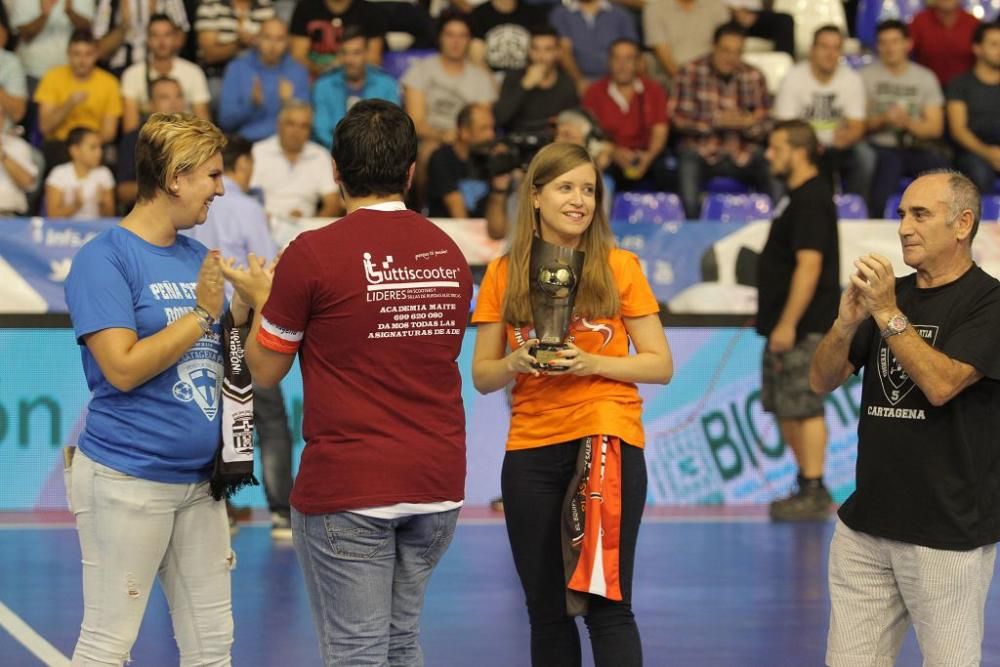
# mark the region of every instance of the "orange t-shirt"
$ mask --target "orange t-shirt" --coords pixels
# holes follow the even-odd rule
[[[525,449],[560,443],[591,435],[612,435],[639,447],[644,445],[641,411],[642,402],[635,384],[613,380],[601,376],[547,375],[537,377],[520,373],[516,378],[512,394],[512,413],[507,446],[508,450]],[[621,300],[621,314],[613,318],[590,320],[574,315],[567,339],[586,352],[621,357],[629,355],[629,341],[622,317],[632,318],[658,313],[659,306],[634,254],[613,248],[608,258]],[[506,256],[490,262],[480,288],[477,305],[472,319],[474,323],[503,322],[502,311],[509,264]],[[508,324],[506,328],[507,345],[514,350],[533,336],[533,326],[516,328]]]

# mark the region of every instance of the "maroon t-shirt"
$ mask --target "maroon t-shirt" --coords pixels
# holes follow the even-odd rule
[[[287,352],[298,349],[304,388],[303,432],[306,443],[290,502],[300,513],[319,514],[408,502],[419,503],[462,500],[464,496],[465,458],[465,419],[457,361],[468,316],[472,285],[469,267],[456,244],[430,221],[414,212],[361,209],[321,229],[302,233],[286,249],[275,273],[272,292],[263,312],[264,326],[258,339],[267,348]]]
[[[960,10],[957,14],[957,21],[951,26],[945,26],[933,9],[925,9],[915,15],[910,25],[910,30],[913,43],[912,58],[932,70],[944,88],[956,76],[970,70],[976,61],[972,50],[974,33],[980,22],[970,13]]]

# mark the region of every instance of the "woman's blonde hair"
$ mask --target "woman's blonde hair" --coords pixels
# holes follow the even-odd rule
[[[503,308],[504,321],[519,327],[532,321],[529,279],[531,246],[534,237],[540,235],[539,211],[534,207],[533,196],[541,191],[543,187],[569,171],[582,165],[592,165],[595,175],[595,203],[592,222],[585,231],[577,248],[586,253],[582,274],[575,298],[575,312],[591,318],[616,316],[620,311],[620,299],[608,259],[609,254],[615,245],[603,204],[605,193],[601,173],[584,147],[568,143],[553,143],[541,149],[531,162],[520,188],[517,221],[508,256],[509,266],[508,281]]]
[[[169,193],[168,184],[177,174],[198,168],[223,148],[227,142],[221,131],[210,122],[187,113],[153,113],[141,127],[135,151],[135,158],[138,192],[137,198],[139,202],[153,200],[158,190]]]

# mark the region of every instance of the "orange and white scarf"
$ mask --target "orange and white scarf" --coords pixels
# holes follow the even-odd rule
[[[567,588],[567,613],[572,616],[587,614],[589,595],[597,595],[620,602],[623,598],[620,581],[620,535],[622,503],[622,446],[619,438],[612,436],[588,436],[582,441],[575,471],[563,507],[562,535],[563,557]]]

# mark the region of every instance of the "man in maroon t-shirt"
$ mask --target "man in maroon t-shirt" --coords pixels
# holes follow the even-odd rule
[[[913,44],[911,55],[915,61],[931,69],[945,88],[955,76],[971,70],[975,60],[972,49],[973,35],[979,24],[979,20],[961,7],[961,0],[937,0],[934,4],[917,13],[913,18],[910,27]]]
[[[305,577],[326,665],[404,661],[418,652],[419,619],[429,575],[450,542],[464,496],[465,458],[465,419],[457,361],[468,315],[472,287],[470,270],[457,245],[429,220],[405,208],[402,201],[413,177],[417,143],[413,122],[398,106],[379,100],[357,102],[335,129],[334,146],[335,172],[349,215],[328,226],[301,234],[286,248],[271,277],[251,255],[248,271],[227,269],[227,276],[255,311],[245,355],[256,385],[273,386],[283,379],[298,352],[304,385],[304,450],[291,498],[294,542]]]

